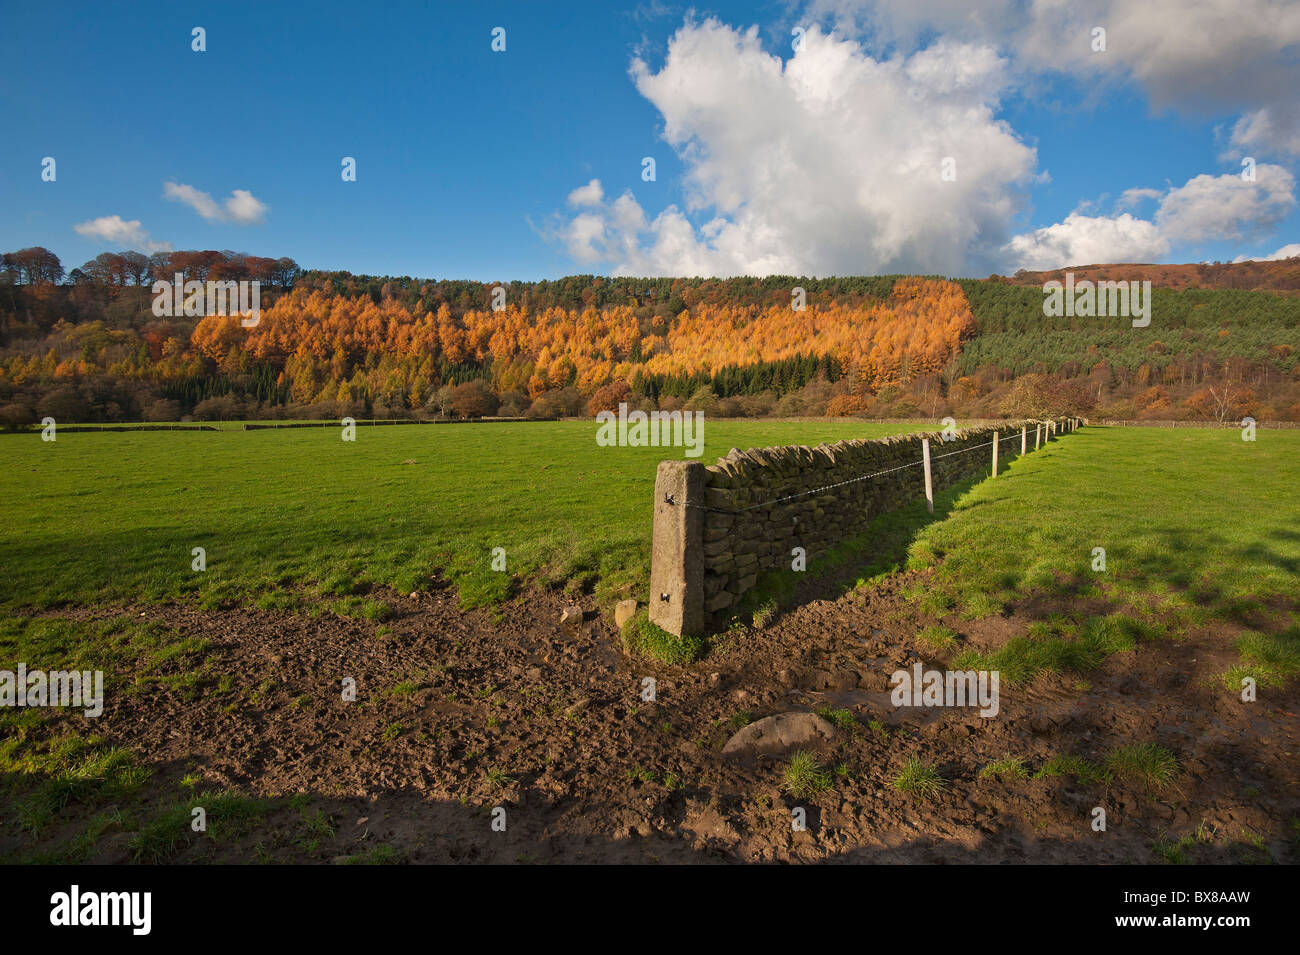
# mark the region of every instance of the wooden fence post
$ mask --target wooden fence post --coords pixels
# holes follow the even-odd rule
[[[1036,423],[1036,431],[1034,449],[1038,451],[1041,441],[1042,423]]]
[[[1021,454],[1023,457],[1027,452],[1027,425],[1022,426]]]
[[[992,478],[996,478],[998,474],[999,435],[996,428],[993,433],[992,452]]]
[[[933,491],[931,465],[930,448],[928,438],[922,438],[923,463],[924,477],[925,493],[927,501],[927,509],[930,514],[934,513]]]

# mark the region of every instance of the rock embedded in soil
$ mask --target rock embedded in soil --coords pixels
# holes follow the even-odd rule
[[[738,754],[776,755],[795,747],[810,746],[831,741],[834,737],[834,726],[813,712],[788,712],[761,719],[742,728],[722,747],[725,755]]]
[[[616,626],[621,630],[631,618],[635,615],[637,607],[637,602],[633,599],[626,599],[618,602],[615,608],[614,615]]]

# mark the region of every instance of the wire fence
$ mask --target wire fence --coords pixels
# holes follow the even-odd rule
[[[687,502],[686,507],[713,513],[732,515],[740,515],[811,495],[820,494],[827,491],[916,467],[923,467],[926,462],[922,459],[902,465],[878,471],[815,488],[750,505],[743,508],[729,509]],[[988,442],[936,455],[930,456],[932,461],[985,448],[991,448],[995,441]],[[997,439],[999,446],[1006,441],[1022,439],[1026,435],[1014,432],[1006,436]]]

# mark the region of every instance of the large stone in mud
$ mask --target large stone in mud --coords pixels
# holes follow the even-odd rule
[[[635,614],[637,609],[637,603],[635,599],[627,599],[617,602],[614,613],[615,622],[620,631]]]
[[[796,747],[814,746],[832,740],[835,732],[831,723],[814,713],[806,712],[787,712],[762,719],[743,728],[733,735],[723,748],[723,754],[743,754],[776,755]]]

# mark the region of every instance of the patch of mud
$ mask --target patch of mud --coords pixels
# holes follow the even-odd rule
[[[156,771],[148,786],[158,801],[181,799],[180,777],[200,772],[202,787],[278,797],[301,794],[331,821],[333,834],[307,843],[277,836],[295,814],[283,807],[219,855],[219,859],[329,862],[387,844],[412,861],[558,862],[1151,862],[1153,845],[1201,833],[1195,861],[1297,861],[1299,688],[1262,691],[1258,704],[1241,704],[1216,679],[1234,661],[1232,634],[1206,631],[1147,645],[1081,677],[1044,675],[1025,688],[1002,687],[999,716],[986,720],[970,709],[894,708],[887,693],[890,673],[930,659],[917,649],[910,607],[889,587],[806,603],[761,631],[741,630],[719,637],[709,658],[686,669],[626,658],[607,609],[572,631],[561,628],[562,596],[531,592],[493,611],[462,612],[449,591],[388,598],[394,616],[384,623],[247,610],[208,612],[174,605],[64,611],[56,615],[90,619],[128,612],[206,640],[202,685],[194,697],[163,687],[109,699],[94,729]],[[796,802],[783,791],[784,756],[741,762],[722,756],[722,746],[747,719],[828,706],[854,715],[819,752],[834,788]],[[987,763],[1018,755],[1032,771],[1056,755],[1101,759],[1117,745],[1155,742],[1177,754],[1181,767],[1173,785],[1157,793],[1130,782],[1081,784],[1071,777],[980,780]],[[893,784],[911,756],[933,766],[947,782],[935,796],[918,800]],[[37,845],[8,825],[0,833],[0,850],[38,850],[64,830],[53,830]],[[128,861],[128,841],[121,832],[98,843],[94,861]],[[86,731],[71,715],[52,711],[42,729]],[[980,630],[989,645],[1024,627],[1007,620]],[[207,861],[212,851],[201,846],[183,850],[177,861]],[[794,831],[791,809],[805,808],[808,831]],[[1107,831],[1090,828],[1096,806],[1106,809]],[[356,680],[356,702],[343,700],[344,677]],[[644,677],[655,678],[656,700],[642,699]],[[492,812],[505,809],[506,831],[493,831]]]

